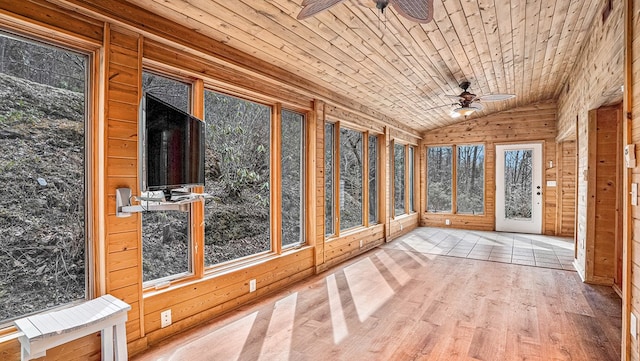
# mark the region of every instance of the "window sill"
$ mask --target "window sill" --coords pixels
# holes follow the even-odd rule
[[[190,276],[179,280],[174,280],[171,284],[161,288],[150,288],[143,291],[143,299],[153,297],[164,293],[170,291],[199,284],[199,283],[206,282],[221,276],[249,269],[297,252],[302,252],[314,247],[307,244],[299,246],[287,248],[280,254],[276,254],[271,252],[247,257],[247,258],[237,261],[230,261],[228,263],[217,266],[212,266],[205,270],[205,274],[200,278],[194,276]]]

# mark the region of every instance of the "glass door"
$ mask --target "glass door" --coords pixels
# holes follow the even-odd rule
[[[533,144],[513,144],[496,146],[496,231],[503,231],[540,234],[542,230],[542,144],[537,143]]]

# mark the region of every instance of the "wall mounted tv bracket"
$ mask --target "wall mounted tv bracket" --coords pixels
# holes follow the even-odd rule
[[[130,188],[118,188],[116,191],[116,216],[121,218],[131,216],[133,213],[149,211],[181,211],[185,212],[189,210],[189,204],[199,201],[203,201],[211,196],[207,194],[193,193],[180,193],[176,200],[166,201],[162,198],[140,197],[135,197],[141,203],[138,205],[131,205],[132,192]]]

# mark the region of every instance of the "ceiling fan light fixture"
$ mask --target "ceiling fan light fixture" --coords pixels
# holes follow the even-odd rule
[[[456,118],[462,116],[466,117],[474,113],[474,112],[479,109],[475,107],[457,107],[452,110],[451,115],[452,117]]]

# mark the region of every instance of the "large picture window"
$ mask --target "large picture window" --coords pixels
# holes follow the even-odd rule
[[[341,231],[375,224],[379,222],[378,215],[378,193],[379,165],[378,136],[364,132],[342,127],[337,123],[326,123],[324,132],[325,160],[325,237],[340,236]]]
[[[212,91],[206,90],[204,98],[206,129],[205,191],[215,198],[205,203],[205,267],[237,259],[270,251],[271,247],[270,228],[270,143],[272,107]],[[287,119],[287,126],[295,126]],[[294,237],[293,233],[287,233],[288,237]],[[295,189],[297,198],[300,191]],[[293,150],[287,149],[287,155]],[[295,163],[293,159],[288,165]]]
[[[405,205],[405,145],[399,144],[394,144],[394,163],[394,202],[395,216],[406,214]]]
[[[282,141],[281,150],[281,174],[282,179],[281,183],[282,221],[282,246],[285,247],[300,244],[303,240],[303,227],[304,219],[303,215],[304,183],[304,115],[286,110],[282,111],[281,137]]]
[[[485,156],[484,145],[456,145],[454,146],[436,146],[427,148],[427,211],[432,212],[444,212],[462,214],[471,214],[475,215],[484,213],[484,166]],[[452,189],[454,171],[455,175],[455,194]],[[456,155],[453,157],[454,151]]]
[[[335,165],[334,156],[334,124],[329,123],[325,125],[325,133],[324,137],[325,141],[324,147],[325,147],[325,224],[325,235],[329,236],[335,234],[335,221],[334,198],[335,200],[334,189],[335,178],[334,169]]]
[[[363,133],[345,128],[340,129],[340,229],[342,230],[359,226],[363,224],[363,200],[362,196],[363,190]]]
[[[87,254],[87,181],[86,142],[89,133],[87,127],[88,77],[89,59],[86,55],[5,35],[0,32],[0,156],[0,180],[4,186],[0,188],[0,305],[0,325],[10,320],[86,298],[87,270],[85,258]]]
[[[451,212],[452,210],[452,154],[452,146],[440,146],[436,147],[427,147],[427,210],[430,212]]]
[[[461,145],[456,147],[457,152],[456,169],[456,176],[457,180],[456,189],[456,195],[457,213],[466,214],[484,214],[484,145]]]
[[[143,281],[148,284],[170,280],[190,273],[192,268],[190,249],[190,212],[170,211],[162,211],[160,212],[142,212],[142,242]],[[190,112],[190,102],[191,84],[186,83],[150,72],[144,71],[142,79],[142,90],[151,94],[185,112]]]
[[[369,217],[368,222],[370,225],[378,223],[378,150],[378,137],[374,135],[369,135],[368,140],[368,182],[369,186],[368,188],[369,202],[368,206],[369,210]]]

